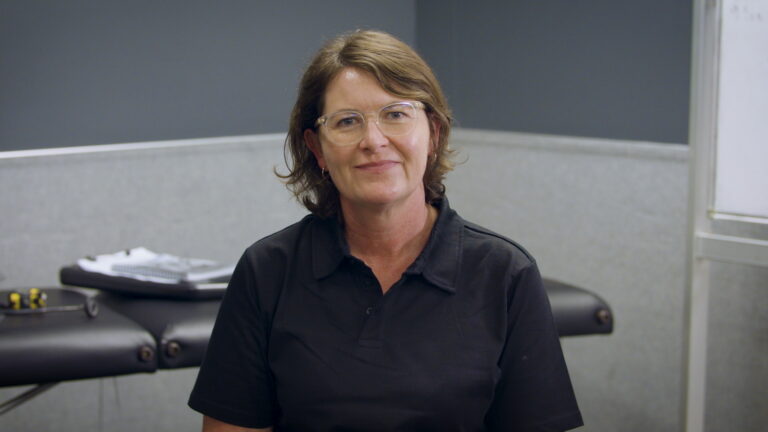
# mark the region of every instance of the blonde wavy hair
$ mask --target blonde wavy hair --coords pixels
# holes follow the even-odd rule
[[[434,145],[433,156],[429,158],[423,180],[427,202],[431,203],[442,198],[445,194],[444,177],[454,166],[452,158],[454,152],[448,144],[452,119],[446,99],[432,70],[420,56],[406,44],[388,33],[368,30],[360,30],[337,37],[325,44],[317,53],[305,71],[300,83],[297,99],[291,114],[288,133],[284,145],[288,174],[274,173],[282,179],[298,201],[313,213],[321,217],[338,216],[340,211],[339,193],[329,176],[323,173],[304,139],[304,130],[309,129],[316,130],[316,120],[321,116],[324,109],[324,97],[327,86],[342,69],[352,67],[370,73],[385,91],[400,98],[422,102],[430,122],[430,135],[438,138]],[[434,130],[436,123],[439,133]]]

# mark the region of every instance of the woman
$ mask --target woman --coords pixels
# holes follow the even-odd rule
[[[286,142],[294,164],[285,178],[296,196],[312,213],[297,223],[250,246],[238,263],[220,310],[203,365],[190,399],[190,406],[204,414],[204,431],[561,431],[582,425],[545,293],[534,259],[518,244],[461,219],[448,205],[442,180],[452,167],[448,143],[450,116],[444,96],[431,70],[413,50],[387,33],[360,31],[335,39],[320,50],[304,74]]]

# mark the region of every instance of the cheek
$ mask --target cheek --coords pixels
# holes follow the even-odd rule
[[[421,169],[425,168],[430,151],[430,143],[429,132],[422,134],[417,138],[408,143],[408,151],[411,159],[415,162],[417,161],[419,166]]]
[[[329,146],[323,146],[323,156],[326,166],[329,171],[333,171],[342,166],[349,160],[349,157],[347,149],[339,149],[333,148]]]
[[[406,168],[408,177],[413,179],[414,181],[422,179],[426,171],[428,160],[428,153],[422,144],[409,149],[407,168]]]

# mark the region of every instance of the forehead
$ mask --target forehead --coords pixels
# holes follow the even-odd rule
[[[344,68],[329,82],[324,97],[324,111],[328,113],[346,109],[365,110],[376,109],[384,105],[401,100],[396,96],[391,94],[384,90],[372,74],[355,68]]]

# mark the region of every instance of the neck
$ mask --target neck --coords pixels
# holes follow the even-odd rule
[[[375,257],[382,258],[395,257],[403,259],[407,256],[413,260],[421,252],[427,241],[438,212],[435,208],[421,200],[411,205],[396,206],[381,208],[342,206],[345,225],[345,235],[352,254],[362,259]]]

